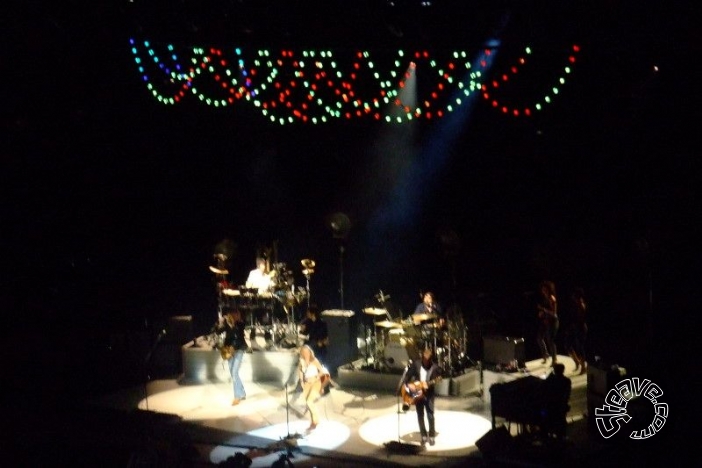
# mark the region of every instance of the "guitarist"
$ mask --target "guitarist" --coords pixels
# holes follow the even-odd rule
[[[436,434],[435,429],[434,405],[435,397],[435,383],[440,377],[440,370],[437,364],[433,361],[434,355],[432,349],[426,348],[422,353],[421,361],[416,361],[411,363],[406,374],[402,389],[411,396],[411,401],[415,404],[421,436],[422,446],[425,446],[428,441],[432,447],[435,443],[435,438]],[[425,421],[425,412],[429,427],[428,433]],[[409,401],[405,398],[405,405]]]
[[[215,325],[215,333],[224,333],[224,338],[220,350],[222,356],[228,363],[229,369],[233,384],[234,398],[232,402],[232,406],[238,405],[246,396],[245,390],[239,372],[247,345],[245,339],[245,324],[239,310],[228,307]]]

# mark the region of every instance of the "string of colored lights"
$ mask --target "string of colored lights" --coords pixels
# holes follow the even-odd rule
[[[510,76],[516,75],[519,71],[527,62],[523,55],[518,59],[517,64],[509,67],[509,71],[498,75],[488,84],[481,85],[483,99],[490,101],[491,107],[499,110],[504,114],[512,115],[516,117],[523,116],[531,116],[534,111],[539,111],[552,102],[555,97],[560,93],[560,86],[564,85],[566,81],[566,76],[572,73],[572,67],[576,62],[576,56],[580,51],[580,47],[574,44],[571,48],[571,52],[567,59],[567,64],[563,67],[562,72],[557,78],[557,84],[553,85],[546,94],[531,105],[519,106],[502,102],[495,96],[499,93],[497,89],[504,89],[510,81]],[[526,47],[524,51],[527,56],[532,54],[531,48]]]
[[[497,96],[507,83],[527,62],[523,57],[505,73],[497,73],[491,82],[483,82],[487,74],[485,60],[470,63],[468,51],[435,52],[421,51],[410,53],[400,50],[395,54],[379,53],[372,57],[370,51],[283,50],[276,54],[267,49],[245,51],[236,47],[231,55],[218,48],[192,48],[187,51],[189,58],[182,60],[172,44],[160,45],[161,54],[148,40],[139,42],[132,38],[130,44],[137,68],[148,90],[160,103],[174,106],[190,95],[207,106],[228,107],[242,100],[250,103],[272,122],[283,124],[298,122],[323,123],[336,119],[371,118],[392,123],[402,123],[417,119],[441,118],[463,104],[467,96],[477,92],[503,113],[515,116],[529,116],[553,101],[571,70],[580,47],[573,46],[568,62],[549,93],[529,105],[518,106],[501,101]],[[420,73],[428,80],[414,106],[402,102],[400,93],[412,73]],[[531,48],[525,48],[525,55],[532,55]],[[483,54],[489,55],[493,51],[486,49]]]

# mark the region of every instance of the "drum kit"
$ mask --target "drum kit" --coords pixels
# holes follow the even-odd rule
[[[412,361],[420,359],[423,350],[429,348],[433,350],[435,358],[447,375],[457,375],[472,362],[467,354],[467,328],[460,317],[449,321],[434,314],[414,314],[405,319],[393,319],[386,307],[368,307],[363,309],[364,314],[372,319],[372,327],[366,327],[366,362],[377,370],[402,370]]]
[[[306,286],[296,286],[293,271],[287,267],[287,263],[273,263],[268,274],[271,286],[268,290],[262,291],[258,289],[241,286],[235,287],[227,281],[226,276],[230,273],[224,264],[226,258],[216,255],[217,266],[210,266],[209,270],[215,274],[217,286],[218,300],[218,315],[221,317],[225,308],[236,308],[248,316],[248,323],[249,335],[253,342],[257,334],[262,333],[267,343],[294,347],[298,345],[298,338],[295,313],[295,308],[307,302],[308,308],[310,301],[310,280],[316,265],[315,261],[310,259],[301,259],[302,273],[306,280]]]

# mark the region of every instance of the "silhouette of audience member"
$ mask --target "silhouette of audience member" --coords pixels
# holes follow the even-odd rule
[[[561,363],[556,363],[553,367],[553,371],[545,381],[544,392],[543,432],[547,435],[554,435],[558,438],[564,438],[566,434],[566,429],[567,425],[566,416],[570,409],[569,402],[572,387],[572,383],[570,379],[564,375],[565,371],[565,366]]]

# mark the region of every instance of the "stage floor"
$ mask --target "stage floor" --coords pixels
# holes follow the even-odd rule
[[[197,452],[197,457],[202,464],[218,464],[239,452],[252,459],[252,467],[269,467],[284,454],[292,455],[291,461],[296,467],[329,466],[482,466],[484,459],[474,443],[491,429],[490,405],[484,395],[438,396],[436,400],[436,444],[416,452],[420,439],[414,407],[407,412],[398,411],[399,402],[392,389],[385,391],[336,387],[317,402],[323,419],[315,431],[305,433],[310,421],[299,393],[269,384],[246,383],[247,398],[238,406],[231,407],[232,393],[231,383],[222,382],[203,383],[183,385],[179,379],[151,381],[146,387],[130,389],[95,399],[91,404],[101,407],[127,411],[139,410],[176,417]],[[566,373],[573,382],[568,443],[574,454],[584,442],[583,414],[586,410],[586,375],[578,375],[570,358],[561,355],[560,359],[566,366]],[[546,376],[551,370],[539,360],[526,363],[529,375]]]

